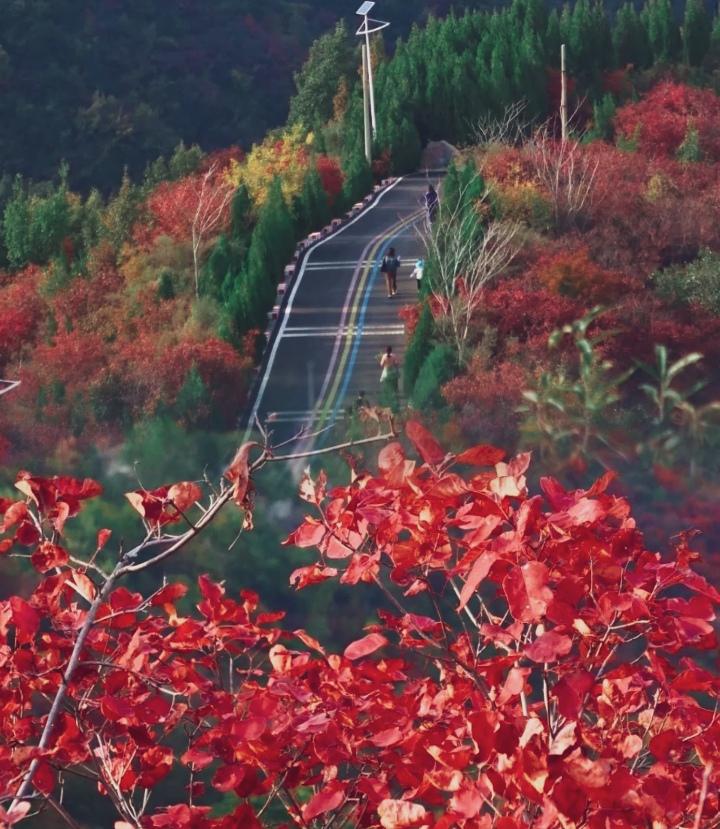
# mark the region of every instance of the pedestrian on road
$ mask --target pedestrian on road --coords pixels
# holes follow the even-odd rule
[[[425,264],[423,258],[420,258],[416,261],[414,269],[412,273],[412,276],[416,281],[418,293],[421,291],[423,274]]]
[[[397,391],[399,378],[398,363],[397,357],[393,353],[392,346],[388,345],[385,352],[380,357],[381,374],[380,379],[381,384],[388,383],[392,386],[393,390]]]
[[[437,192],[432,183],[428,183],[428,189],[424,197],[425,205],[429,222],[433,223],[436,217],[439,206],[439,197]]]
[[[391,247],[388,252],[383,258],[380,270],[385,275],[387,286],[387,294],[388,298],[395,295],[397,291],[397,273],[400,266],[400,259],[396,254],[395,248]]]

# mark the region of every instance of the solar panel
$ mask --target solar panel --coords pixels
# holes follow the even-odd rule
[[[370,0],[366,0],[366,2],[363,2],[359,9],[357,10],[356,14],[363,16],[367,16],[374,6],[376,2],[370,2]]]

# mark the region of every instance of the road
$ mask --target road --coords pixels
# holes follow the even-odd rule
[[[252,412],[273,429],[273,443],[288,439],[306,425],[314,429],[330,425],[342,417],[346,408],[362,389],[371,403],[377,401],[380,383],[379,354],[390,344],[401,359],[405,341],[399,308],[416,300],[417,286],[411,274],[422,247],[415,225],[425,217],[420,205],[427,185],[424,175],[406,177],[380,195],[371,208],[310,251],[292,287],[268,360],[265,365]],[[384,276],[378,271],[383,256],[392,245],[402,260],[396,297],[387,298]]]

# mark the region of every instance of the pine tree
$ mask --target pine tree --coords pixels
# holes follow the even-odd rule
[[[11,266],[18,268],[24,266],[30,261],[31,253],[29,231],[31,216],[30,201],[21,177],[17,176],[14,185],[12,195],[5,207],[3,218],[3,238],[8,260]]]
[[[707,12],[704,0],[686,0],[684,18],[682,30],[683,48],[683,56],[686,63],[692,66],[700,66],[708,52],[710,47],[711,27],[711,22]]]
[[[319,230],[330,221],[331,215],[327,197],[322,185],[322,181],[316,168],[312,165],[305,177],[302,191],[298,200],[297,211],[297,218],[299,235],[304,235],[314,230]]]
[[[315,131],[333,117],[334,110],[333,103],[341,81],[351,78],[357,66],[357,56],[344,21],[340,21],[332,31],[320,37],[312,46],[307,60],[300,71],[294,76],[297,93],[290,103],[290,124],[300,123],[309,131]]]
[[[251,233],[253,223],[252,212],[252,201],[248,190],[245,184],[241,183],[238,187],[233,197],[231,208],[231,231],[234,237],[238,239],[248,239]]]
[[[601,100],[596,102],[593,107],[593,126],[590,137],[594,139],[601,139],[607,141],[612,141],[614,134],[614,128],[613,121],[616,110],[616,105],[612,94],[606,93]]]
[[[276,177],[271,185],[267,199],[260,212],[254,232],[253,230],[250,255],[257,236],[266,252],[264,261],[268,280],[272,287],[272,298],[276,286],[282,276],[284,268],[293,252],[295,245],[295,235],[292,217],[284,198],[280,179]]]
[[[368,165],[362,150],[356,150],[345,162],[344,167],[345,179],[343,187],[343,200],[346,205],[350,205],[362,198],[371,190],[373,181],[372,172]]]
[[[411,394],[422,366],[433,347],[432,341],[434,326],[434,322],[429,303],[426,301],[423,305],[419,318],[408,344],[404,359],[403,385],[407,396]]]
[[[653,61],[667,63],[678,57],[679,35],[670,0],[648,0],[642,12],[642,17],[647,33]]]
[[[555,66],[559,66],[560,57],[560,53],[563,37],[561,26],[561,19],[556,8],[554,8],[549,15],[547,27],[545,35],[545,52],[550,65]]]
[[[613,46],[616,64],[621,67],[631,65],[641,68],[648,66],[651,60],[650,50],[646,30],[640,17],[633,3],[627,2],[621,6],[617,13],[612,34]]]

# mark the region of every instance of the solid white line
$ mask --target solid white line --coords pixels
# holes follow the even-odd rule
[[[247,441],[259,410],[269,379],[274,363],[279,345],[285,331],[295,298],[310,258],[316,249],[342,233],[366,215],[379,204],[386,194],[390,192],[404,179],[400,177],[387,188],[363,211],[348,223],[315,244],[303,261],[300,271],[295,278],[291,293],[285,308],[279,331],[275,337],[273,345],[258,393],[253,405],[243,441]]]

